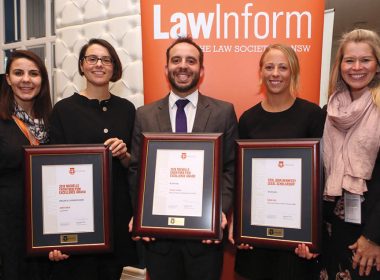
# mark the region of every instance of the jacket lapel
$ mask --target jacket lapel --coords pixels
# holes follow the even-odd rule
[[[208,99],[199,93],[198,102],[195,118],[193,127],[192,132],[205,132],[206,126],[210,116],[211,112],[210,107],[209,109],[210,103],[209,105]]]
[[[166,97],[161,100],[158,104],[158,116],[157,114],[158,119],[159,131],[162,132],[172,132],[171,124],[170,120],[169,109],[169,103],[168,96],[169,98],[168,94]]]

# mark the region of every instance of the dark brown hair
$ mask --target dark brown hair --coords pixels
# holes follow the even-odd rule
[[[8,77],[12,65],[15,60],[22,58],[29,60],[36,64],[41,76],[41,88],[39,94],[35,98],[33,109],[34,117],[39,119],[43,119],[46,125],[48,123],[48,119],[52,108],[52,104],[51,100],[50,93],[49,81],[47,71],[45,66],[41,59],[36,54],[31,51],[27,50],[16,50],[11,53],[11,55],[8,59],[5,73]],[[10,85],[4,80],[1,87],[0,102],[0,118],[5,120],[6,119],[11,119],[12,115],[14,111],[14,106],[15,100],[13,91]]]
[[[187,36],[185,37],[179,37],[167,48],[166,53],[166,63],[168,64],[169,62],[170,50],[176,45],[180,43],[185,43],[189,44],[193,46],[198,50],[199,54],[199,61],[201,69],[203,66],[204,55],[202,50],[199,45],[196,44],[193,40],[191,36]]]
[[[107,49],[112,59],[113,63],[113,74],[110,80],[110,81],[115,82],[119,80],[121,78],[122,74],[122,65],[118,55],[116,51],[112,45],[107,41],[103,39],[95,38],[91,38],[89,42],[82,47],[79,54],[78,66],[78,70],[81,76],[85,75],[81,69],[87,49],[92,45],[96,44],[102,46]]]

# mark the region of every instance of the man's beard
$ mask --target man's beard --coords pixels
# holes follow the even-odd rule
[[[192,89],[196,87],[200,79],[200,75],[199,72],[195,73],[194,77],[190,84],[183,86],[177,84],[174,77],[174,73],[173,72],[169,72],[168,79],[170,84],[172,88],[178,92],[183,93],[185,93]]]

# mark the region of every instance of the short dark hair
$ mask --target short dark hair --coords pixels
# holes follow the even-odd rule
[[[47,70],[45,66],[40,57],[31,51],[27,50],[14,50],[11,54],[7,61],[6,71],[5,72],[7,76],[10,74],[10,70],[13,63],[16,59],[24,58],[31,61],[36,64],[41,76],[41,88],[39,94],[35,97],[35,101],[33,107],[34,118],[43,119],[46,125],[48,123],[48,119],[52,108],[52,104],[51,100],[49,82]],[[1,87],[0,102],[0,118],[4,120],[7,119],[11,119],[12,115],[14,112],[14,104],[15,100],[13,91],[10,85],[4,80]]]
[[[180,43],[186,43],[192,45],[197,49],[199,53],[199,58],[200,66],[202,69],[203,65],[204,56],[202,48],[194,42],[193,38],[191,36],[187,36],[185,37],[179,37],[167,48],[166,53],[166,63],[168,64],[169,62],[170,50],[176,45]]]
[[[107,41],[103,39],[95,38],[91,38],[89,42],[82,47],[79,54],[78,67],[79,74],[82,76],[84,75],[83,71],[81,69],[82,64],[87,50],[90,46],[95,44],[100,45],[107,49],[112,59],[113,63],[113,74],[110,80],[114,82],[118,81],[121,78],[122,74],[122,65],[118,55],[116,51],[112,45]]]

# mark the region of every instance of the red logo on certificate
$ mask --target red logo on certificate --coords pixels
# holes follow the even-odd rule
[[[76,168],[73,167],[69,168],[69,173],[70,175],[74,175],[75,173],[75,169]]]
[[[181,153],[181,157],[182,159],[186,159],[187,158],[187,154],[185,153]]]
[[[284,161],[280,161],[279,160],[278,165],[279,168],[283,168],[284,166]]]

